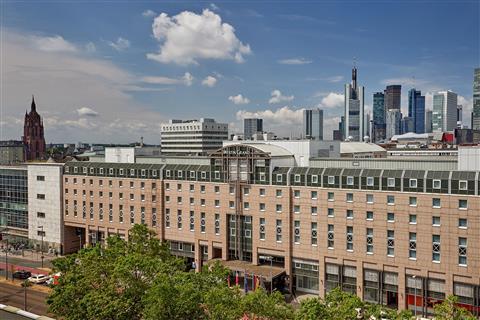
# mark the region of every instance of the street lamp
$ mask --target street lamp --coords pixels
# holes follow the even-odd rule
[[[1,238],[5,237],[6,244],[5,255],[5,279],[8,280],[8,242],[7,233],[8,229],[4,229],[2,233],[1,231],[0,234]]]
[[[417,318],[417,314],[416,297],[417,282],[416,275],[413,275],[412,277],[414,280],[414,313],[415,319]]]
[[[43,251],[44,241],[43,243],[44,235],[44,230],[43,225],[36,227],[39,229],[41,229],[41,268],[45,267],[44,266],[44,258]]]

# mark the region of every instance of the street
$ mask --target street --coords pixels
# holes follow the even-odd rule
[[[24,305],[24,288],[1,282],[0,282],[0,304],[10,305],[16,307],[23,309]],[[47,294],[42,292],[35,291],[28,287],[27,292],[27,311],[34,313],[38,315],[47,315],[47,306],[46,302]]]

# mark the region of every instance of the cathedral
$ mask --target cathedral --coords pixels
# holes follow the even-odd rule
[[[25,160],[41,160],[45,158],[46,148],[44,134],[43,122],[40,116],[37,112],[34,97],[32,97],[31,109],[29,113],[25,113],[23,142],[25,147]]]

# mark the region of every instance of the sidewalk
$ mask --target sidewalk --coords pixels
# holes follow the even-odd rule
[[[16,254],[8,253],[8,258],[13,258],[18,259],[35,262],[41,262],[41,252],[37,252],[32,250],[23,250],[23,255],[21,254]],[[44,262],[50,261],[58,257],[52,254],[48,254],[44,252],[43,254],[44,258]],[[0,258],[5,257],[5,252],[1,252],[0,254]]]

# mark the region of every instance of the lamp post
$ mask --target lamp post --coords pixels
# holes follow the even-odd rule
[[[7,232],[7,229],[4,229],[3,232],[0,232],[0,238],[6,237],[5,238],[6,243],[5,254],[5,279],[8,280],[8,240],[6,232]]]
[[[44,229],[43,225],[36,227],[39,229],[41,229],[41,268],[45,267],[44,266],[44,257],[43,252],[44,240],[43,242],[44,238]]]
[[[415,319],[417,318],[417,314],[416,297],[417,282],[416,275],[413,275],[412,277],[414,280],[414,313]]]
[[[22,287],[24,287],[24,310],[27,311],[27,287],[30,287],[32,285],[28,279],[26,280],[22,283]]]

